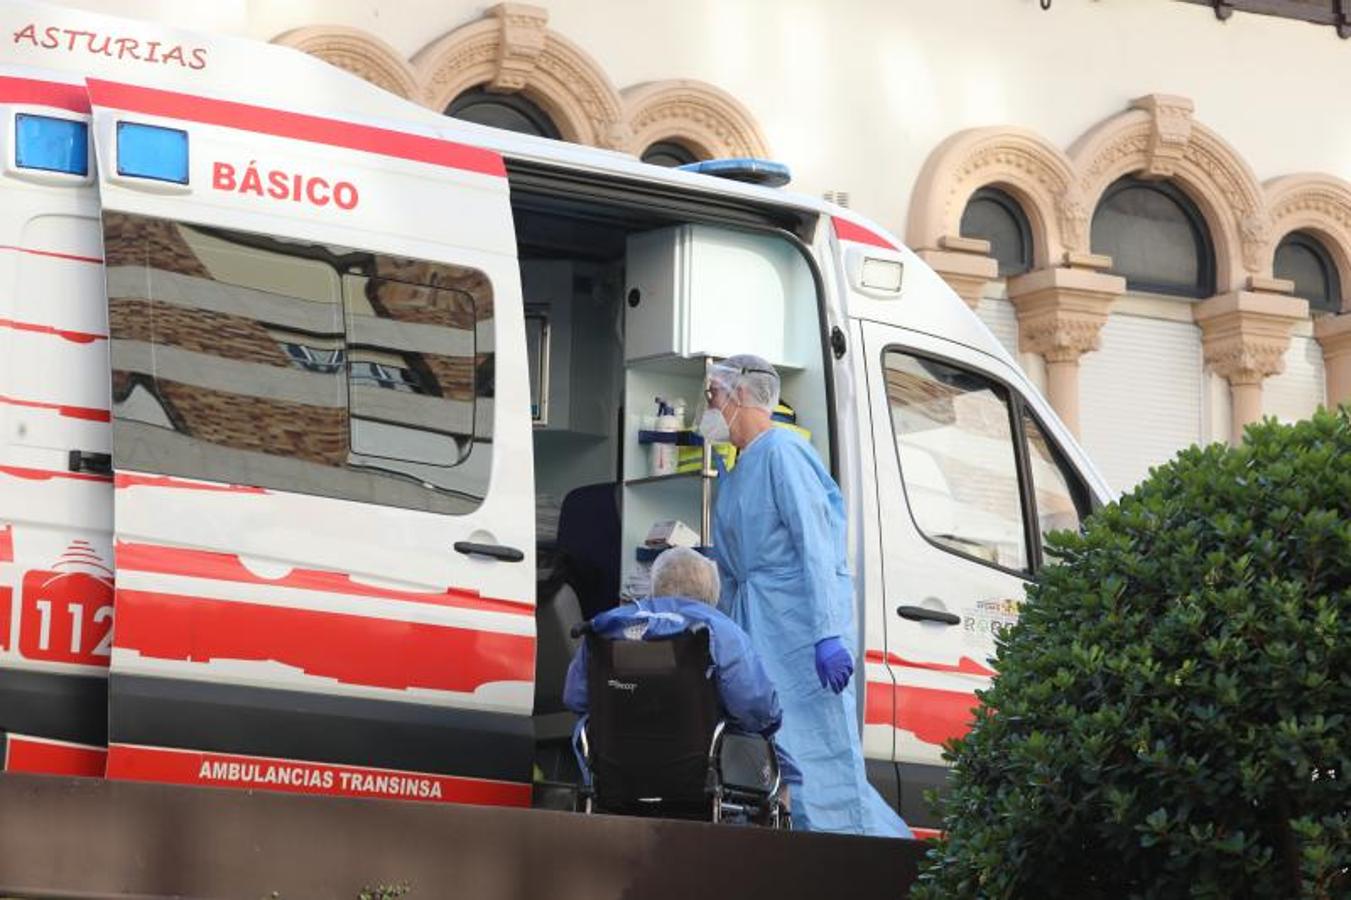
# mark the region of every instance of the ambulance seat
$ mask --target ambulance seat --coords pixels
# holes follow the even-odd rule
[[[567,668],[581,641],[570,633],[583,620],[576,592],[566,581],[546,581],[539,585],[536,613],[536,671],[534,712],[538,716],[565,712],[562,697]]]
[[[561,504],[556,545],[561,576],[576,592],[582,615],[579,621],[588,619],[618,604],[620,581],[621,523],[617,483],[607,482],[579,487],[567,492]]]

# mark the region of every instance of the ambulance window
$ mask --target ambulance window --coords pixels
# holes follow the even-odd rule
[[[1069,465],[1029,410],[1023,407],[1023,427],[1026,437],[1036,511],[1041,539],[1053,530],[1078,530],[1082,520],[1091,510],[1091,501],[1087,487]]]
[[[884,359],[886,388],[906,499],[916,526],[931,542],[949,551],[1019,573],[1030,569],[1012,417],[1007,388],[982,376],[944,362],[888,350]]]
[[[104,234],[111,345],[115,467],[446,513],[466,513],[478,507],[487,489],[492,419],[492,293],[487,277],[475,269],[385,256],[364,251],[106,212]]]

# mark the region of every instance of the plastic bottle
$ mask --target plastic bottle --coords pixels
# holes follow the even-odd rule
[[[674,443],[656,442],[651,445],[652,474],[657,475],[671,475],[676,473],[678,449]],[[658,412],[656,423],[656,431],[660,433],[670,433],[673,437],[677,429],[677,420],[673,409],[662,398],[657,398]]]

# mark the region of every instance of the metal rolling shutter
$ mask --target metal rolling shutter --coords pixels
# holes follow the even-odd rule
[[[1282,373],[1268,378],[1263,384],[1263,413],[1287,422],[1308,418],[1320,404],[1326,403],[1326,384],[1321,347],[1316,340],[1306,336],[1294,335],[1284,358],[1285,368]]]
[[[1200,329],[1187,323],[1119,314],[1111,316],[1101,332],[1101,349],[1082,356],[1080,372],[1082,444],[1114,490],[1125,492],[1147,475],[1149,468],[1169,459],[1180,449],[1202,439],[1204,374]]]
[[[1018,326],[1014,305],[1007,299],[983,297],[976,311],[978,318],[987,326],[997,339],[1016,360],[1018,356]]]

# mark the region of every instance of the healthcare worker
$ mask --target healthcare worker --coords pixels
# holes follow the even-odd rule
[[[792,796],[795,828],[879,836],[912,837],[907,826],[868,783],[857,725],[855,685],[852,679],[856,646],[853,581],[847,562],[846,527],[841,493],[812,446],[797,434],[771,426],[771,412],[779,402],[779,377],[771,364],[755,356],[739,354],[711,367],[706,392],[708,407],[699,424],[705,440],[734,444],[739,450],[734,467],[719,479],[712,534],[722,585],[719,607],[745,629],[779,692],[784,718],[778,739],[802,770],[803,787]]]

